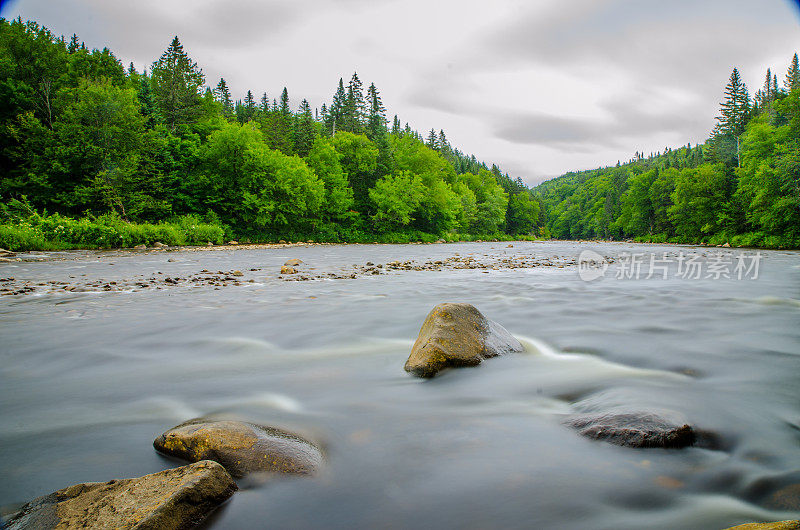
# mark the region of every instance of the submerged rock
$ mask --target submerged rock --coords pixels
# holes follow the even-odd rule
[[[324,458],[321,449],[311,442],[291,433],[275,428],[237,421],[226,421],[208,420],[203,418],[188,421],[169,430],[154,440],[154,446],[157,451],[189,461],[212,460],[222,464],[230,474],[237,478],[253,472],[280,473],[307,475],[315,473],[322,465]]]
[[[294,274],[298,271],[296,269],[290,266],[285,265],[281,267],[281,269],[280,273],[283,274]]]
[[[787,520],[783,521],[762,523],[751,523],[738,525],[724,530],[800,530],[800,520]]]
[[[633,412],[627,413],[614,412],[610,413],[579,414],[564,420],[564,424],[575,429],[583,436],[623,446],[645,448],[680,448],[692,445],[696,437],[693,429],[689,424],[674,421],[651,412]]]
[[[427,316],[405,366],[405,370],[419,377],[433,377],[441,370],[449,367],[474,366],[479,364],[485,359],[507,353],[523,351],[523,347],[510,333],[497,323],[487,319],[473,305],[461,303],[445,303],[437,305]]]
[[[6,521],[7,530],[27,530],[99,528],[164,530],[193,528],[237,490],[236,484],[222,466],[215,462],[203,461],[194,464],[132,479],[114,480],[103,483],[85,483],[68,487],[28,503]]]

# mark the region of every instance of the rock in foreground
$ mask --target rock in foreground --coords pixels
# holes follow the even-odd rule
[[[449,367],[474,366],[479,364],[485,359],[507,353],[523,351],[523,347],[511,334],[498,324],[485,318],[473,305],[461,303],[444,303],[436,306],[428,315],[425,320],[405,366],[405,370],[419,377],[433,377],[441,370]]]
[[[623,446],[645,448],[682,448],[693,444],[695,440],[695,433],[690,425],[672,421],[656,414],[648,412],[633,412],[631,413],[615,413],[581,414],[569,418],[563,423],[575,429],[583,436]]]
[[[305,475],[313,474],[320,468],[324,460],[323,452],[314,444],[296,435],[279,429],[236,421],[215,421],[202,418],[188,421],[169,430],[157,438],[154,442],[155,449],[162,453],[189,461],[212,460],[223,465],[231,475],[238,478],[250,473],[258,472],[267,473],[283,473]]]
[[[94,528],[165,530],[193,528],[237,490],[236,484],[221,465],[210,461],[203,461],[194,464],[132,479],[114,480],[103,483],[87,483],[75,485],[37,499],[27,504],[7,521],[8,530],[28,529],[32,530]]]
[[[725,529],[728,530],[800,530],[800,520],[788,520],[784,521],[763,523],[751,523],[739,525]]]

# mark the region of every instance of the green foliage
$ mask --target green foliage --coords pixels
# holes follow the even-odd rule
[[[419,206],[423,198],[425,190],[421,177],[405,170],[397,174],[384,177],[376,183],[375,187],[369,191],[370,198],[376,206],[376,212],[372,217],[379,230],[399,230],[409,225],[413,219],[412,215]]]

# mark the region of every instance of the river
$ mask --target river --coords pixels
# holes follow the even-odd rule
[[[735,265],[738,250],[614,243],[518,242],[423,245],[336,245],[192,252],[71,252],[48,255],[49,260],[0,263],[0,276],[35,285],[49,281],[130,283],[137,278],[189,276],[203,271],[242,270],[241,285],[197,286],[186,283],[105,292],[52,290],[0,297],[0,506],[21,503],[71,484],[139,476],[179,465],[152,450],[153,438],[179,422],[205,415],[234,418],[290,429],[322,443],[328,456],[325,471],[313,478],[288,478],[261,484],[247,484],[205,524],[210,528],[479,528],[716,529],[744,522],[799,518],[800,509],[800,252],[761,251],[757,269],[713,273],[714,252],[727,252]],[[449,370],[428,381],[413,377],[402,370],[423,319],[434,305],[446,301],[471,303],[521,340],[527,352],[488,360],[478,367]],[[585,439],[560,423],[566,415],[582,407],[676,410],[715,441],[680,450],[633,449]],[[302,258],[305,269],[322,272],[395,261],[442,262],[456,255],[501,265],[470,269],[388,270],[351,279],[284,280],[276,275],[287,258]],[[602,278],[583,282],[573,261],[588,248],[612,262]],[[678,276],[683,252],[705,267],[699,280]],[[649,254],[655,253],[667,267],[648,279]],[[644,254],[641,275],[632,274],[628,254]],[[536,265],[513,268],[502,265],[508,258],[534,260]]]

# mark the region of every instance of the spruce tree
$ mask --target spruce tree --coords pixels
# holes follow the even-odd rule
[[[174,130],[177,125],[191,123],[202,113],[201,98],[201,90],[205,80],[204,75],[195,62],[191,60],[184,50],[177,36],[176,36],[161,57],[151,67],[152,88],[155,110],[162,121]]]
[[[366,134],[373,142],[380,137],[386,137],[386,110],[383,104],[376,86],[372,83],[369,88],[367,94],[369,106],[368,120]]]
[[[720,114],[717,118],[717,124],[715,128],[715,134],[726,134],[737,138],[743,133],[750,109],[750,97],[745,83],[741,80],[738,69],[734,68],[729,81],[725,88],[725,99],[720,105],[721,109]]]
[[[355,71],[348,85],[347,94],[345,100],[343,112],[343,125],[342,129],[357,134],[363,133],[365,119],[367,106],[364,99],[363,88],[363,84]]]
[[[287,88],[284,86],[281,96],[280,105],[279,109],[281,114],[285,117],[291,117],[290,102]]]
[[[347,97],[345,91],[342,78],[340,78],[339,83],[328,112],[328,122],[325,123],[327,132],[328,130],[334,136],[337,129],[341,129],[343,120],[345,106]]]
[[[248,90],[244,100],[244,121],[248,122],[254,119],[256,112],[256,105],[253,93],[249,90]]]
[[[267,92],[263,93],[263,94],[261,98],[260,109],[259,109],[262,114],[263,114],[269,111],[269,100],[266,93]]]
[[[791,92],[796,89],[800,88],[800,64],[798,60],[798,55],[799,54],[795,53],[792,60],[791,64],[787,72],[786,78],[784,82],[784,85],[787,92]]]
[[[302,157],[306,157],[312,148],[316,135],[317,128],[311,110],[309,102],[305,99],[303,99],[299,108],[299,112],[296,117],[294,138],[295,138],[295,152]]]
[[[401,123],[400,120],[397,115],[394,115],[392,130],[393,131],[391,131],[393,135],[400,135],[402,131],[401,127]]]
[[[428,147],[435,150],[438,149],[438,137],[436,131],[433,129],[431,129],[428,135],[426,142],[425,142]]]
[[[234,104],[232,100],[231,94],[224,78],[221,78],[213,92],[214,94],[215,100],[221,103],[223,116],[229,120],[234,116]]]

